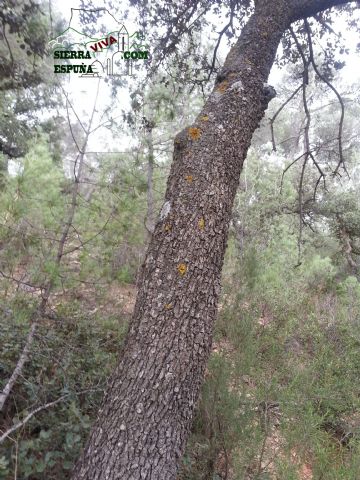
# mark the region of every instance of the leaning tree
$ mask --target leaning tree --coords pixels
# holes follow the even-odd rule
[[[232,208],[243,164],[252,138],[275,91],[266,83],[282,37],[293,49],[292,55],[300,60],[303,81],[301,87],[306,115],[304,153],[301,157],[303,170],[311,163],[318,171],[320,185],[323,181],[324,173],[309,143],[310,128],[306,100],[307,77],[311,67],[331,89],[330,77],[317,67],[311,43],[313,30],[307,19],[314,17],[325,28],[330,28],[322,11],[346,4],[347,0],[258,0],[254,2],[237,0],[225,3],[230,7],[229,25],[231,29],[232,15],[241,7],[248,17],[238,39],[231,48],[224,64],[217,74],[214,88],[193,124],[175,136],[173,161],[168,181],[164,204],[155,228],[140,275],[139,290],[134,313],[118,364],[109,381],[99,413],[83,452],[74,469],[72,480],[175,480],[179,463],[187,439],[210,351],[220,289],[220,280]],[[180,53],[176,44],[179,34],[187,31],[200,10],[206,11],[210,2],[198,0],[182,3],[165,2],[163,11],[158,0],[153,3],[159,7],[158,22],[162,11],[170,20],[176,16],[177,22],[160,51]],[[334,170],[337,175],[344,168],[341,142],[342,112],[339,127],[339,161]],[[138,2],[148,8],[149,3]]]

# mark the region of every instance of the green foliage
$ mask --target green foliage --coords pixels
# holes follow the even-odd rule
[[[84,315],[80,305],[61,304],[57,309],[58,315],[56,319],[44,321],[37,334],[38,341],[24,372],[25,382],[19,382],[14,393],[17,399],[17,406],[20,416],[14,415],[14,423],[27,415],[27,406],[32,408],[64,396],[64,400],[57,405],[34,416],[28,423],[1,446],[0,478],[13,478],[15,463],[23,479],[51,480],[68,478],[71,469],[88,434],[92,421],[96,414],[107,378],[115,365],[119,348],[126,330],[126,323],[118,319]],[[5,341],[1,364],[2,378],[8,378],[21,350],[28,329],[26,309],[14,316],[19,299],[15,298],[10,313],[5,321],[1,320],[1,335]]]
[[[226,470],[234,472],[229,478],[244,479],[274,478],[278,480],[301,479],[301,472],[308,467],[316,478],[337,479],[356,479],[358,474],[358,454],[360,446],[359,397],[360,339],[354,327],[360,320],[358,308],[354,310],[359,301],[359,284],[352,276],[332,289],[335,267],[328,258],[322,259],[314,253],[302,270],[287,270],[285,263],[281,266],[283,251],[279,250],[277,256],[271,247],[258,254],[249,246],[251,264],[262,263],[263,269],[255,271],[256,283],[245,283],[235,293],[232,280],[225,287],[215,338],[216,351],[210,361],[197,417],[182,472],[182,479],[205,479],[223,475]],[[249,260],[245,254],[238,264],[237,275],[244,271],[241,265]],[[273,259],[273,263],[261,261],[269,256]],[[224,460],[230,458],[229,465],[225,467]]]
[[[1,192],[0,261],[1,282],[0,301],[1,389],[11,374],[22,351],[32,316],[49,284],[51,293],[46,311],[41,317],[30,357],[10,397],[0,426],[5,431],[35,408],[60,398],[61,402],[35,415],[0,446],[0,479],[66,480],[95,418],[106,381],[115,364],[126,330],[134,294],[129,285],[135,283],[148,238],[144,223],[147,207],[147,167],[150,156],[154,163],[154,210],[162,203],[169,155],[168,141],[176,130],[191,122],[203,101],[200,96],[188,95],[185,86],[159,74],[149,89],[131,93],[133,115],[124,115],[136,129],[140,146],[122,154],[85,156],[85,171],[78,186],[71,177],[75,155],[64,129],[64,118],[36,122],[36,112],[54,100],[42,83],[45,78],[32,76],[29,58],[24,63],[26,89],[14,90],[14,77],[0,85],[0,128],[3,133],[0,150],[17,159],[11,162],[12,174],[7,173],[8,156],[0,155]],[[342,229],[351,241],[354,258],[358,259],[360,223],[357,185],[343,186],[333,179],[330,190],[313,200],[313,172],[304,176],[304,222],[300,237],[298,194],[300,163],[290,170],[281,182],[282,170],[299,146],[300,119],[284,118],[283,111],[275,136],[293,139],[273,152],[270,142],[260,147],[254,141],[236,200],[224,271],[220,313],[214,331],[214,345],[190,439],[178,480],[302,480],[308,470],[316,480],[358,480],[360,450],[359,359],[360,287],[357,271],[347,268]],[[21,6],[16,3],[16,15],[12,20],[7,9],[3,13],[18,31],[21,26],[30,51],[40,63],[47,25],[33,10],[24,21],[20,18]],[[323,139],[333,127],[333,114],[312,128]],[[192,67],[206,61],[205,54],[187,58],[184,71],[196,76]],[[59,245],[72,208],[74,213],[59,263]],[[31,56],[11,37],[18,63]],[[170,68],[167,76],[179,79],[181,63]],[[115,122],[111,110],[103,112],[112,127]],[[270,141],[269,133],[260,129],[260,136]],[[80,124],[72,130],[83,138]],[[9,68],[8,52],[0,52]],[[354,110],[348,129],[358,113]],[[79,189],[73,203],[74,187]]]
[[[346,274],[341,244],[338,240],[336,214],[340,214],[346,225],[355,235],[358,218],[357,200],[353,190],[346,193],[333,189],[314,209],[320,228],[313,222],[314,232],[303,226],[299,263],[299,220],[297,212],[296,193],[291,175],[284,179],[282,196],[277,195],[281,169],[271,160],[261,155],[261,164],[254,149],[251,164],[246,171],[246,179],[241,186],[233,216],[232,234],[226,255],[220,313],[215,327],[214,352],[210,360],[196,420],[181,471],[181,480],[206,480],[216,478],[228,478],[232,480],[261,480],[346,479],[357,480],[359,470],[360,428],[359,350],[360,284],[356,276]]]
[[[2,66],[0,77],[0,90],[15,89],[21,87],[27,87],[36,85],[44,80],[49,73],[46,68],[50,66],[44,60],[50,27],[48,17],[43,13],[42,9],[47,7],[46,3],[41,4],[28,0],[3,0],[0,15],[5,40],[0,43],[0,58]]]
[[[8,401],[1,428],[6,431],[14,422],[20,421],[35,408],[63,397],[61,402],[37,414],[0,446],[0,478],[14,478],[15,470],[22,479],[41,480],[66,479],[89,431],[90,426],[97,412],[107,378],[114,367],[126,329],[127,314],[122,315],[121,284],[134,282],[143,251],[145,240],[143,218],[146,202],[143,174],[135,167],[130,154],[122,159],[119,167],[119,158],[106,159],[98,170],[98,182],[102,187],[92,192],[91,201],[84,201],[85,189],[81,184],[74,216],[64,248],[63,260],[59,265],[56,260],[60,240],[72,200],[73,182],[65,176],[63,170],[50,153],[47,136],[40,136],[31,144],[28,154],[18,162],[16,175],[4,174],[4,188],[0,194],[1,216],[0,242],[2,246],[0,260],[2,273],[0,343],[2,351],[0,357],[1,389],[9,378],[23,348],[29,328],[29,322],[44,290],[44,285],[51,285],[52,295],[45,315],[41,318],[29,360]],[[115,292],[113,298],[109,298],[108,288]],[[137,183],[133,181],[135,169],[138,179]]]

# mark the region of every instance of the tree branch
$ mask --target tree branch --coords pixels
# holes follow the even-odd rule
[[[343,100],[341,96],[333,85],[328,81],[324,75],[322,75],[318,68],[314,58],[313,46],[312,45],[311,30],[309,24],[305,18],[304,24],[307,35],[309,48],[309,58],[314,70],[316,74],[333,92],[336,96],[340,105],[341,109],[341,113],[339,123],[338,135],[339,155],[339,161],[337,166],[334,172],[334,175],[338,174],[338,171],[341,165],[349,177],[346,167],[343,155],[342,139],[343,133],[343,127],[345,112],[345,108]]]
[[[277,117],[281,112],[286,105],[293,99],[302,88],[301,84],[287,99],[286,101],[282,103],[282,104],[270,120],[270,125],[271,135],[272,141],[273,151],[276,151],[276,146],[274,130],[274,123]]]
[[[13,387],[16,382],[18,377],[21,373],[26,362],[27,362],[29,354],[34,338],[35,332],[37,327],[37,323],[33,322],[29,331],[23,351],[10,378],[6,384],[2,392],[0,392],[0,412],[2,411],[5,403]]]
[[[59,403],[64,400],[67,396],[63,396],[52,402],[50,402],[35,409],[31,412],[21,421],[15,424],[9,429],[2,434],[0,438],[0,444],[2,444],[6,439],[6,438],[10,435],[15,431],[24,425],[37,413],[43,410],[51,407]]]
[[[66,394],[51,402],[49,402],[36,408],[32,411],[21,421],[16,423],[2,434],[0,438],[0,445],[15,431],[23,426],[35,415],[41,411],[49,408],[56,405],[70,397],[70,394]],[[76,395],[80,395],[91,392],[102,391],[102,389],[89,389],[74,393]]]
[[[292,0],[288,2],[293,12],[292,22],[313,16],[322,11],[329,9],[333,7],[340,6],[350,3],[349,0]]]

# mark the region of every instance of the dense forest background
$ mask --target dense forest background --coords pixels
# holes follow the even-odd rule
[[[137,277],[151,233],[162,206],[175,135],[199,113],[214,72],[203,82],[204,62],[214,67],[212,37],[202,42],[198,57],[170,57],[147,76],[140,68],[133,81],[106,83],[109,94],[106,102],[96,94],[100,81],[93,79],[86,112],[75,107],[76,91],[68,92],[66,83],[52,74],[52,59],[47,53],[49,32],[61,32],[65,21],[45,4],[5,0],[0,16],[2,24],[0,51],[0,386],[4,389],[27,345],[26,358],[0,414],[0,479],[67,480],[96,415],[108,375],[114,369],[135,301]],[[233,213],[222,280],[222,292],[212,351],[192,432],[178,480],[311,480],[359,480],[360,474],[360,237],[359,86],[341,68],[354,61],[339,35],[333,49],[342,59],[326,57],[320,43],[314,46],[323,79],[309,66],[306,109],[299,85],[304,72],[288,55],[286,42],[279,54],[275,87],[277,94],[253,139],[242,176]],[[308,141],[317,160],[304,162],[303,145]],[[329,43],[338,24],[332,23],[322,40]],[[338,163],[340,134],[345,165]],[[41,319],[34,330],[31,326],[35,315]],[[342,105],[346,112],[339,132]],[[125,104],[118,96],[128,92]],[[127,140],[118,141],[119,129]],[[96,135],[102,142],[89,144]],[[301,42],[307,32],[299,32]]]

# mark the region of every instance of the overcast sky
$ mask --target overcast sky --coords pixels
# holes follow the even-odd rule
[[[71,79],[65,86],[71,97],[75,108],[80,115],[85,118],[90,115],[97,86],[99,80],[88,78],[80,78],[74,75],[67,75]],[[358,35],[356,33],[349,31],[344,19],[339,15],[333,27],[335,31],[341,31],[346,40],[347,45],[350,50],[350,55],[345,58],[347,65],[341,72],[341,77],[344,84],[344,88],[355,83],[360,83],[360,54],[355,54],[356,46],[359,41]],[[91,150],[100,150],[105,151],[120,150],[128,145],[129,140],[118,131],[115,144],[109,129],[103,128],[97,132],[97,135],[92,138],[89,146]],[[71,8],[80,8],[80,0],[51,0],[53,9],[57,11],[68,23],[71,15]],[[100,91],[98,104],[99,116],[101,115],[101,107],[109,104],[110,100],[108,89],[108,85],[103,82]],[[117,104],[112,106],[115,115],[119,114],[122,108],[128,108],[129,102],[127,93],[124,89],[118,97]],[[282,72],[275,65],[270,76],[269,82],[275,86],[281,82]],[[137,29],[137,25],[129,20],[125,22],[130,33],[134,33]],[[219,50],[221,56],[225,58],[228,48],[224,41]],[[94,2],[96,8],[100,8],[104,7],[104,3],[100,0]],[[123,18],[115,18],[121,23]]]

